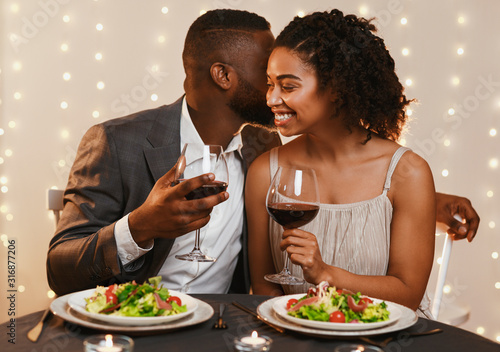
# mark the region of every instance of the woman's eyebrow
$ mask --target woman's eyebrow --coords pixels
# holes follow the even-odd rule
[[[282,80],[287,78],[292,79],[293,79],[301,81],[301,78],[292,74],[281,74],[283,75],[279,75],[275,78],[278,80]],[[271,78],[269,77],[271,76],[267,75],[268,78]]]

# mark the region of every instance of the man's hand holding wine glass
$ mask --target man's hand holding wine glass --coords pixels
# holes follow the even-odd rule
[[[186,143],[177,164],[178,168],[175,177],[174,183],[178,184],[182,184],[194,178],[208,174],[215,177],[208,184],[204,184],[192,190],[184,196],[188,200],[196,200],[201,199],[225,192],[228,186],[229,176],[226,158],[220,145],[207,145],[195,143]],[[176,259],[195,262],[214,262],[218,259],[205,254],[201,249],[201,241],[200,228],[197,228],[195,234],[195,243],[193,249],[188,253],[175,255]]]
[[[176,180],[177,164],[157,181],[144,203],[129,215],[129,225],[132,236],[138,245],[144,248],[151,246],[153,238],[175,238],[205,226],[209,221],[213,207],[227,200],[229,195],[226,191],[200,199],[187,200],[186,195],[198,188],[211,183],[215,180],[215,174],[209,173],[194,177],[178,184],[172,185]]]

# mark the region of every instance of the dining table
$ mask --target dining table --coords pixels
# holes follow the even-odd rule
[[[189,295],[199,302],[198,308],[192,315],[168,324],[136,327],[132,326],[118,326],[96,322],[72,312],[64,295],[53,301],[51,307],[55,314],[49,314],[38,340],[34,343],[27,338],[27,332],[37,324],[44,312],[40,311],[15,318],[14,328],[11,320],[1,324],[1,351],[28,351],[33,352],[84,351],[83,342],[89,336],[100,334],[126,335],[132,338],[134,345],[134,351],[180,351],[235,351],[235,339],[251,335],[255,330],[259,336],[269,338],[271,342],[269,351],[276,352],[309,351],[316,352],[326,351],[333,352],[337,346],[344,344],[370,345],[366,338],[376,344],[390,337],[394,338],[381,350],[386,351],[428,352],[433,351],[500,351],[500,344],[479,335],[454,326],[416,316],[405,325],[372,330],[348,331],[321,330],[305,328],[274,316],[270,311],[270,302],[277,299],[267,296],[243,294],[195,294]],[[250,311],[258,313],[283,328],[283,332],[278,331],[247,312],[237,307],[234,303],[247,307]],[[412,337],[412,333],[431,330],[441,329],[441,333]],[[222,318],[225,328],[214,328],[219,321],[218,315],[221,304],[224,309]]]

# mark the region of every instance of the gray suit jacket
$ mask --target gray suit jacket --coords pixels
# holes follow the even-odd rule
[[[182,98],[172,104],[111,120],[91,127],[83,137],[70,173],[64,199],[64,209],[49,248],[47,260],[47,274],[50,287],[59,295],[94,287],[133,280],[141,282],[157,274],[169,253],[174,241],[169,239],[156,239],[152,250],[135,262],[137,270],[125,271],[119,262],[114,234],[115,222],[139,206],[145,201],[155,182],[174,166],[180,153],[180,122]],[[263,152],[281,144],[279,136],[264,129],[246,125],[242,132],[243,145],[242,152],[245,168]],[[241,279],[232,283],[232,292],[249,292],[249,279],[246,252],[246,226],[242,236],[243,248],[234,278]]]

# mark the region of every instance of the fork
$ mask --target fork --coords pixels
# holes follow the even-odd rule
[[[396,338],[393,336],[391,336],[382,341],[378,342],[375,341],[367,337],[359,337],[359,339],[370,344],[383,348],[387,346],[390,342],[394,340]],[[430,335],[438,333],[440,333],[444,330],[438,328],[431,330],[422,332],[418,332],[410,333],[405,334],[405,337],[414,337],[419,336]]]
[[[28,331],[27,336],[29,340],[36,343],[43,329],[44,325],[44,323],[47,319],[51,313],[51,312],[50,308],[47,308],[44,312],[41,318],[37,324],[31,329]]]
[[[226,329],[227,327],[227,325],[225,321],[224,322],[222,317],[226,306],[224,305],[226,304],[220,304],[219,307],[219,314],[217,322],[215,323],[213,327],[216,329]]]

